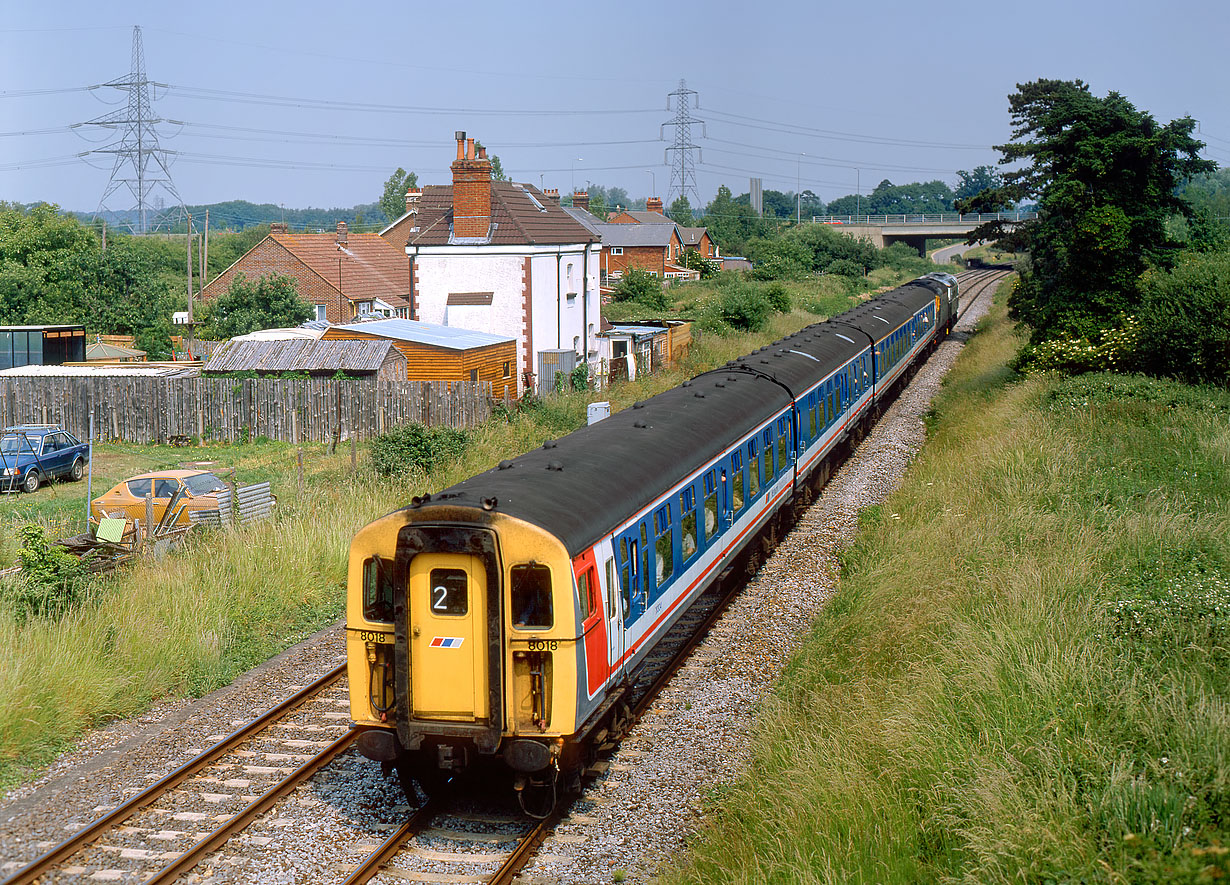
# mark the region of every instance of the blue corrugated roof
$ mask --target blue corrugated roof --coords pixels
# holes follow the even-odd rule
[[[511,336],[504,336],[404,319],[388,319],[341,326],[337,328],[393,339],[460,350],[483,347],[517,340]]]

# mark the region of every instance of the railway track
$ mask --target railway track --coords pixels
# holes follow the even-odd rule
[[[21,885],[83,878],[162,884],[178,878],[347,749],[356,738],[350,727],[344,665],[340,665],[228,735],[219,735],[212,746],[1,881],[0,885]]]

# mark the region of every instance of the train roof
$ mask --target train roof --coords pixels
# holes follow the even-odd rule
[[[494,499],[493,509],[550,530],[574,556],[661,496],[679,478],[703,467],[811,387],[872,346],[867,334],[880,337],[884,331],[899,325],[935,295],[927,287],[911,284],[871,300],[835,318],[811,326],[587,426],[453,486],[430,498],[431,503],[479,507]]]

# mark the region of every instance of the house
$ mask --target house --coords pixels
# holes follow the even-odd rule
[[[568,215],[558,204],[532,185],[492,180],[491,161],[465,132],[457,132],[451,184],[408,190],[405,214],[380,232],[386,241],[404,250],[410,262],[409,319],[515,339],[517,354],[513,373],[516,395],[555,365],[561,350],[571,349],[580,361],[596,365],[596,332],[599,319],[599,238]]]
[[[493,395],[515,394],[517,390],[517,367],[518,343],[512,335],[498,335],[410,320],[391,319],[370,321],[327,328],[322,337],[321,342],[352,340],[381,340],[389,342],[405,357],[405,372],[402,377],[412,380],[436,380],[477,383],[490,381]]]
[[[647,199],[646,210],[620,210],[608,217],[608,222],[614,224],[659,224],[668,219],[664,215],[662,199],[655,197]],[[709,235],[706,227],[688,227],[677,225],[681,242],[684,250],[692,250],[709,260],[719,260],[719,248]]]
[[[210,358],[202,370],[205,376],[238,372],[254,372],[258,375],[277,375],[290,372],[333,378],[340,374],[350,378],[372,378],[382,381],[401,381],[407,379],[406,358],[389,340],[347,340],[325,341],[308,338],[297,339],[231,340],[223,344]]]
[[[617,280],[629,269],[638,269],[663,279],[698,279],[700,274],[679,264],[683,251],[683,245],[677,225],[669,221],[661,223],[623,224],[597,223],[602,239],[602,250],[600,262],[601,278],[604,283]]]
[[[658,197],[649,197],[646,201],[646,210],[634,210],[620,209],[609,215],[607,221],[614,224],[660,223],[667,219],[664,213],[663,201]]]
[[[292,233],[281,223],[272,223],[270,234],[204,287],[201,294],[204,299],[217,297],[226,292],[236,275],[241,273],[251,282],[271,273],[294,278],[299,295],[315,307],[315,319],[338,323],[350,322],[357,317],[376,315],[405,317],[408,313],[409,269],[405,255],[375,233],[348,233],[346,222],[338,222],[335,233]]]

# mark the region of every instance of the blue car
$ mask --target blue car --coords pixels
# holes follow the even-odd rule
[[[37,490],[42,482],[57,478],[64,478],[76,481],[83,477],[89,456],[89,447],[57,425],[32,425],[7,426],[0,437],[0,491],[9,492],[21,491],[32,492]]]

